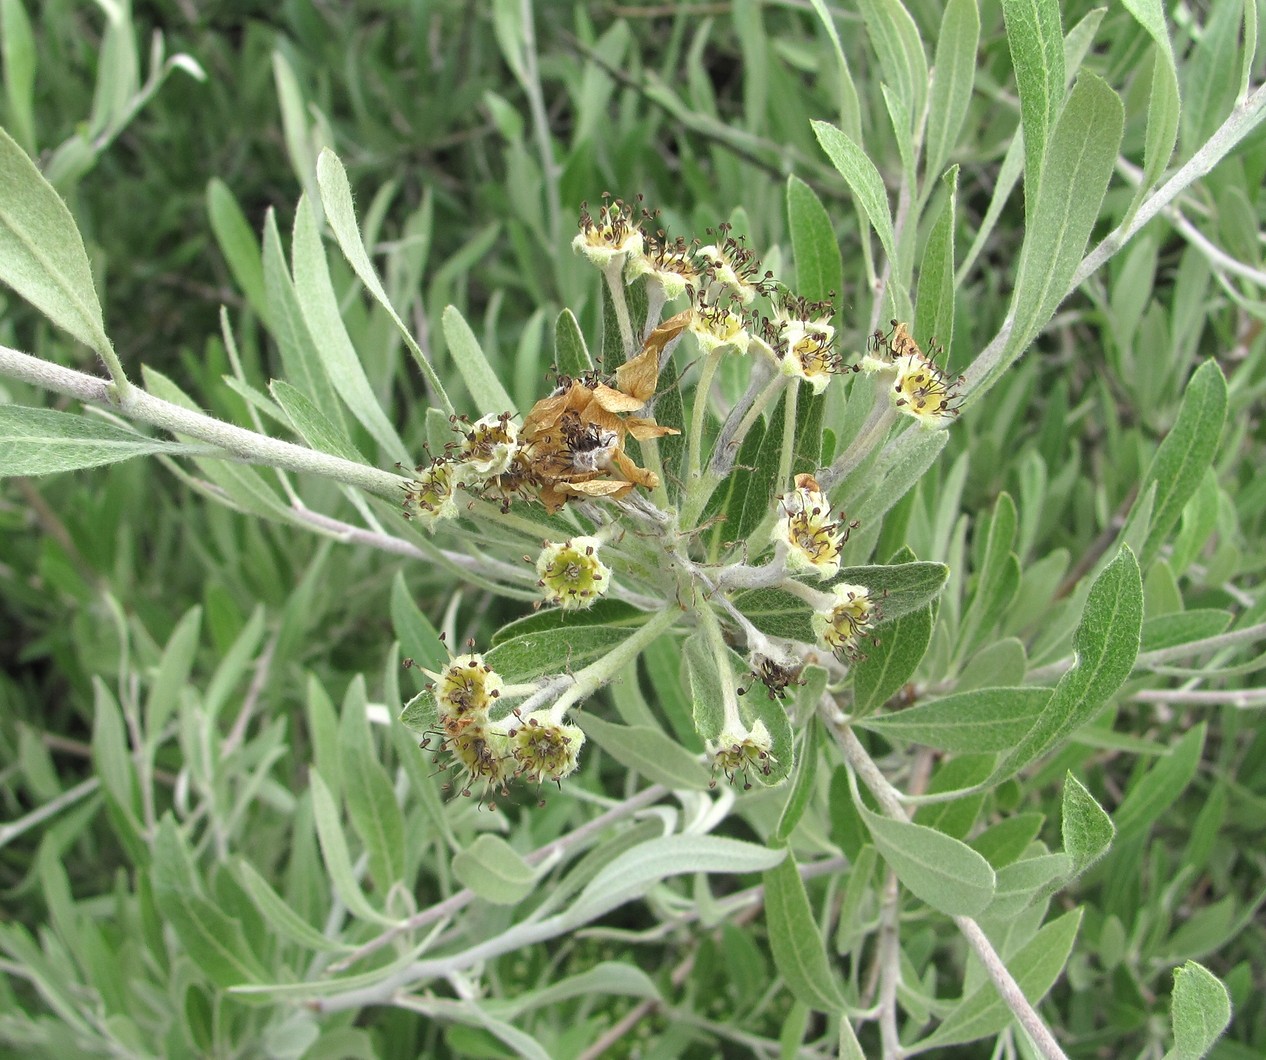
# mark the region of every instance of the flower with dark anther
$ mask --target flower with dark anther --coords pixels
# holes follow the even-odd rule
[[[773,321],[766,323],[767,338],[779,358],[781,372],[792,377],[805,380],[817,395],[823,392],[833,376],[845,370],[834,346],[835,329],[829,322],[832,309],[829,303],[809,302],[803,298],[786,299]]]
[[[804,684],[801,678],[803,665],[792,663],[784,663],[770,657],[758,654],[753,656],[749,673],[749,682],[746,687],[741,686],[736,690],[739,695],[746,695],[754,683],[758,681],[765,685],[769,700],[784,699],[788,686]]]
[[[483,780],[489,789],[505,781],[514,771],[514,761],[508,734],[485,723],[474,721],[445,739],[445,750],[452,756],[453,764],[465,773],[468,779],[460,793],[470,795],[470,784]]]
[[[643,239],[639,219],[635,219],[633,208],[619,199],[611,200],[604,194],[603,203],[595,216],[590,213],[587,203],[582,203],[578,235],[574,239],[572,245],[575,251],[583,254],[599,268],[605,269],[618,259],[621,264],[626,258],[640,255],[643,249]]]
[[[893,407],[917,420],[923,426],[930,429],[941,428],[951,423],[959,411],[955,403],[959,379],[950,377],[931,359],[924,354],[903,323],[893,321],[891,331],[887,334],[877,331],[871,340],[871,352],[861,363],[860,370],[877,373],[888,382]]]
[[[833,519],[830,504],[813,475],[802,474],[795,476],[795,488],[780,499],[774,540],[786,550],[787,568],[794,572],[811,572],[822,578],[833,576],[840,568],[840,548],[856,525]]]
[[[546,602],[556,604],[565,609],[586,609],[608,590],[612,571],[597,557],[601,542],[596,537],[580,536],[563,543],[547,543],[537,561],[538,585],[542,590]]]
[[[405,485],[404,514],[406,519],[416,519],[431,531],[440,520],[455,516],[457,511],[455,492],[458,482],[453,463],[443,458],[435,458],[430,465],[421,465],[415,469],[415,477]]]
[[[458,458],[464,471],[481,480],[500,476],[509,470],[519,449],[518,430],[509,413],[486,415],[464,429],[464,437],[458,454]]]
[[[504,686],[501,676],[485,662],[483,656],[476,652],[454,657],[439,674],[434,675],[435,682],[433,689],[440,721],[448,732],[448,719],[456,720],[472,716],[479,716],[485,719],[492,705],[499,697]]]
[[[770,775],[774,760],[771,753],[772,741],[766,726],[758,719],[748,729],[727,726],[716,741],[708,741],[708,752],[714,769],[719,769],[730,783],[735,783],[738,776],[743,776],[743,789],[748,790],[753,786],[748,778],[749,772],[754,771],[766,776]]]
[[[680,236],[670,240],[662,230],[658,235],[645,237],[645,251],[629,258],[625,273],[626,281],[630,283],[644,275],[648,283],[657,284],[662,290],[664,300],[671,301],[698,283],[698,273],[693,260],[689,244]]]
[[[820,642],[838,654],[843,654],[854,659],[858,658],[860,640],[866,636],[879,619],[879,610],[866,587],[847,584],[832,586],[833,602],[823,610],[815,611],[811,620],[814,631]]]
[[[721,224],[717,233],[720,237],[717,242],[700,247],[695,256],[704,263],[704,268],[711,280],[732,292],[743,305],[750,305],[758,294],[769,293],[772,286],[772,272],[760,273],[761,264],[753,252],[740,241],[730,236],[731,225]]]
[[[513,720],[508,736],[510,752],[516,765],[515,774],[534,782],[551,781],[557,783],[575,771],[578,765],[579,753],[585,741],[585,735],[577,726],[561,723],[554,720],[549,710],[541,710]]]
[[[702,352],[709,353],[723,346],[732,346],[736,353],[742,354],[747,351],[751,338],[748,329],[748,323],[742,314],[733,309],[728,299],[718,302],[708,302],[702,293],[695,296],[693,307],[690,312],[689,329],[696,339]]]

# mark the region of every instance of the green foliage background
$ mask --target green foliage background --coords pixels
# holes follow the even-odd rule
[[[1138,208],[1137,186],[1193,154],[1263,74],[1253,2],[1178,8],[1167,24],[1159,4],[926,3],[871,2],[831,11],[853,84],[811,3],[665,5],[470,3],[2,3],[5,126],[66,200],[85,238],[114,346],[135,377],[142,362],[221,418],[288,434],[253,397],[289,371],[276,294],[301,191],[317,210],[316,158],[329,146],[343,159],[385,287],[463,411],[476,412],[448,342],[444,307],[457,306],[519,409],[544,392],[558,311],[570,306],[587,336],[601,333],[602,306],[590,267],[567,249],[579,201],[642,192],[673,231],[694,233],[726,219],[807,294],[839,292],[842,348],[864,349],[872,288],[890,253],[919,283],[892,312],[943,338],[954,370],[965,369],[1003,322],[1013,288],[1034,291],[1017,314],[1013,342],[1035,344],[954,427],[930,471],[889,510],[877,497],[860,539],[882,560],[902,548],[951,568],[945,594],[900,619],[928,644],[905,676],[935,675],[946,691],[1055,683],[1095,575],[1128,543],[1143,564],[1142,652],[1159,652],[1263,621],[1263,226],[1266,144],[1261,127],[1055,311],[1026,227],[1075,174],[1023,193],[1019,165],[1078,129],[1111,125],[1110,84],[1124,104],[1122,152],[1103,207],[1084,218],[1093,243]],[[865,993],[886,859],[906,884],[894,823],[853,804],[845,771],[806,738],[784,834],[785,788],[744,795],[714,842],[798,837],[797,857],[840,850],[853,870],[801,881],[790,860],[764,877],[765,914],[721,917],[719,903],[766,868],[723,846],[698,849],[732,874],[681,878],[547,945],[524,945],[394,1006],[353,1003],[320,1018],[294,999],[391,920],[471,887],[479,899],[436,921],[448,946],[497,936],[533,908],[557,916],[623,854],[640,850],[650,879],[687,863],[649,819],[603,837],[568,874],[522,858],[638,790],[629,773],[666,768],[660,743],[618,751],[592,731],[575,797],[528,795],[491,812],[444,797],[397,711],[423,684],[399,659],[432,657],[434,627],[483,642],[529,605],[453,580],[451,573],[232,511],[205,498],[185,464],[163,456],[0,485],[0,885],[0,1039],[21,1055],[405,1056],[580,1055],[632,1009],[642,1016],[607,1055],[829,1055],[844,1034],[820,1015]],[[1108,707],[1053,753],[1025,726],[984,748],[950,702],[872,717],[867,746],[877,757],[909,741],[952,753],[910,757],[932,793],[982,782],[1007,752],[987,791],[921,807],[913,824],[969,842],[1019,897],[998,947],[1050,992],[1041,1009],[1070,1055],[1199,1055],[1222,997],[1200,962],[1225,982],[1236,1016],[1212,1055],[1229,1060],[1266,1052],[1263,820],[1266,815],[1266,735],[1260,724],[1258,639],[1132,675]],[[1023,1047],[977,965],[943,936],[947,921],[918,913],[902,924],[903,1006],[933,1057]],[[421,377],[385,314],[354,294],[351,268],[331,253],[332,280],[368,380],[408,452],[393,453],[359,422],[344,424],[355,446],[381,468],[420,450],[429,432]],[[928,106],[927,165],[891,248],[843,147],[811,122],[827,120],[863,146],[888,191],[913,169],[900,109]],[[629,721],[650,705],[685,747],[696,752],[680,660],[663,647],[595,714]],[[92,358],[5,289],[3,343],[93,372]],[[840,250],[811,261],[791,248],[817,200]],[[305,505],[354,512],[334,482],[307,481]],[[893,25],[918,34],[938,77],[929,96],[925,73]],[[1055,124],[1066,82],[1080,65],[1074,124]],[[33,387],[0,381],[0,401],[41,405]],[[1015,54],[1006,31],[1032,20],[1032,52]],[[1028,904],[1066,865],[1077,861],[1075,882]],[[353,969],[368,974],[410,952],[385,948]],[[1161,694],[1195,685],[1225,693],[1208,703]],[[1116,839],[1102,852],[1096,805],[1110,809]],[[876,708],[896,691],[877,678],[866,702]],[[874,1025],[862,1026],[862,1048],[878,1056]]]

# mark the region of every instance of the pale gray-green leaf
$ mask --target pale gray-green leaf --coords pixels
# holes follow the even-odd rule
[[[1090,590],[1079,624],[1072,638],[1076,664],[1061,678],[1046,706],[1032,728],[996,769],[993,780],[1006,778],[1060,744],[1094,716],[1130,675],[1139,648],[1143,606],[1141,573],[1133,554],[1124,547],[1099,575]]]
[[[676,789],[706,790],[713,779],[696,757],[660,730],[647,726],[624,726],[605,721],[590,713],[580,713],[573,718],[589,737],[608,754],[627,769],[638,773],[652,781]]]
[[[829,960],[802,881],[793,858],[789,853],[785,860],[764,874],[765,914],[770,947],[777,970],[796,999],[814,1009],[826,1013],[836,1013],[846,1006]]]
[[[53,410],[12,405],[0,405],[0,477],[50,474],[103,465],[137,456],[161,453],[171,455],[206,451],[206,447],[197,447],[161,439],[154,439],[96,418]]]
[[[1082,872],[1105,854],[1112,843],[1116,830],[1112,820],[1081,782],[1070,771],[1065,777],[1062,805],[1062,834],[1065,851],[1072,857],[1076,873]]]
[[[997,752],[1010,750],[1026,735],[1050,699],[1051,689],[1036,687],[977,689],[954,694],[934,701],[884,715],[866,718],[859,722],[862,727],[879,732],[889,739],[903,740],[957,753]]]
[[[933,81],[925,139],[925,181],[929,182],[939,176],[958,140],[973,89],[977,63],[976,53],[979,41],[980,21],[976,0],[949,0],[943,13],[935,55]]]
[[[478,897],[495,905],[515,905],[530,894],[535,884],[535,872],[504,839],[485,832],[455,856],[452,863],[453,873],[463,885],[470,888]]]
[[[1157,487],[1151,522],[1142,554],[1142,565],[1149,566],[1177,523],[1185,506],[1198,488],[1216,453],[1225,418],[1227,403],[1227,383],[1217,362],[1211,359],[1202,364],[1191,376],[1174,426],[1161,444],[1143,482],[1140,494],[1155,482]]]
[[[957,839],[929,827],[881,816],[859,805],[859,810],[881,855],[907,889],[934,909],[951,916],[973,916],[983,911],[993,898],[996,882],[994,870],[981,855]]]
[[[1065,58],[1059,4],[1054,0],[1003,0],[1002,4],[1007,36],[1019,92],[1025,156],[1026,219],[1031,225],[1035,216],[1036,193],[1043,179],[1047,144],[1056,121],[1065,90]]]
[[[897,261],[896,245],[887,193],[881,176],[874,164],[854,141],[842,131],[826,122],[813,121],[812,125],[818,141],[835,167],[844,178],[855,198],[860,204],[881,242],[890,260]]]
[[[504,412],[515,413],[517,409],[484,354],[476,337],[461,313],[455,306],[449,305],[442,312],[442,325],[449,351],[478,410],[481,415],[498,415]]]
[[[1205,1055],[1222,1034],[1231,1019],[1231,1002],[1226,986],[1198,962],[1188,960],[1182,967],[1175,969],[1171,1013],[1175,1044],[1170,1056],[1177,1060],[1198,1060]]]
[[[0,127],[0,280],[11,287],[48,319],[86,345],[100,352],[111,350],[87,255],[80,233],[67,206],[24,151],[4,129]]]

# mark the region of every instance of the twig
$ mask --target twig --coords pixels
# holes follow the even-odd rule
[[[970,917],[954,916],[953,920],[981,961],[1001,998],[1028,1034],[1044,1060],[1069,1060],[1040,1015],[1028,1000],[977,922]],[[908,821],[909,817],[901,802],[900,794],[882,773],[861,744],[850,727],[836,724],[828,719],[833,710],[822,710],[823,719],[856,774],[871,791],[885,814],[897,820]]]

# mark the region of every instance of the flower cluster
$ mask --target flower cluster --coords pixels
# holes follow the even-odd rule
[[[548,709],[522,716],[517,709],[496,721],[490,716],[505,687],[500,676],[476,652],[454,657],[440,673],[432,675],[440,748],[464,777],[460,793],[469,796],[473,785],[483,782],[486,792],[499,788],[504,795],[509,782],[519,777],[537,783],[547,780],[557,783],[576,770],[585,735],[578,727],[556,721]]]
[[[840,550],[850,533],[859,524],[832,520],[830,503],[812,474],[800,474],[795,477],[795,488],[780,500],[775,540],[785,552],[789,570],[811,572],[823,579],[838,573],[840,565]]]
[[[628,414],[641,409],[656,392],[662,348],[685,329],[684,315],[654,330],[641,353],[620,367],[609,381],[593,372],[580,379],[561,377],[557,389],[534,405],[519,428],[509,413],[486,416],[471,424],[455,416],[453,423],[461,438],[444,455],[416,468],[416,477],[405,486],[405,515],[420,520],[431,530],[439,520],[457,515],[454,491],[460,487],[472,494],[496,499],[506,511],[515,498],[536,498],[552,513],[573,499],[625,496],[637,486],[652,490],[659,485],[658,475],[637,465],[624,449],[627,436],[640,441],[678,433],[676,429],[656,424],[652,419]]]
[[[910,334],[906,324],[893,320],[889,333],[876,332],[871,339],[871,353],[862,361],[861,370],[876,373],[890,385],[890,394],[894,407],[917,420],[924,427],[934,429],[947,426],[957,414],[957,389],[963,380],[950,376],[925,354]],[[933,345],[933,354],[940,351]]]

